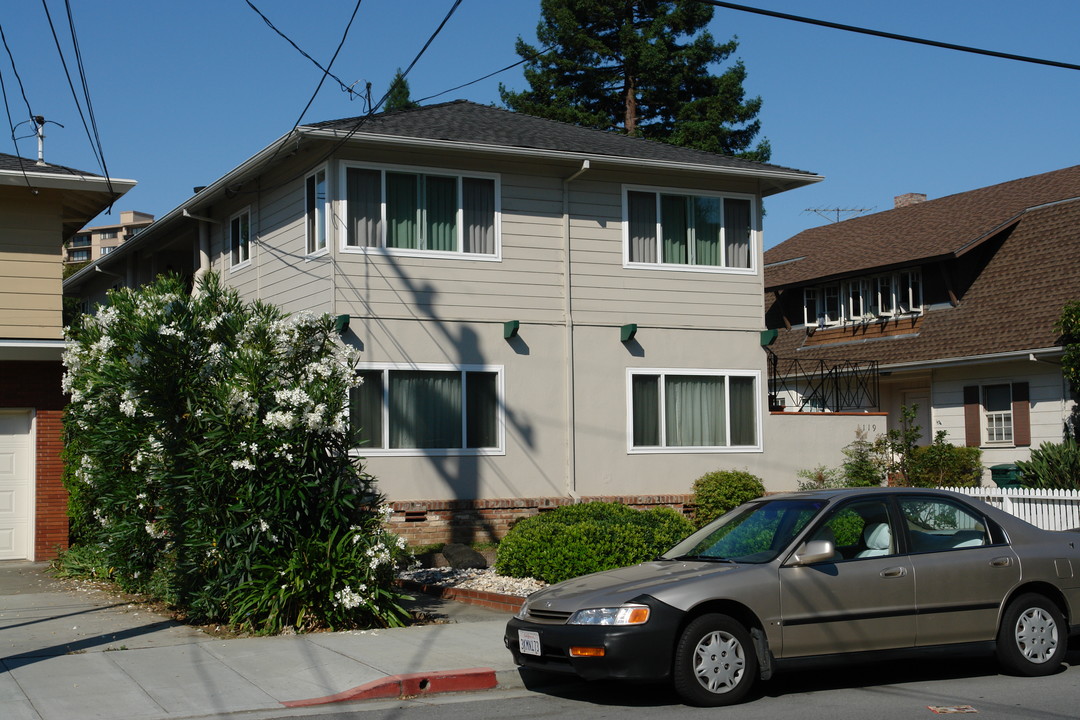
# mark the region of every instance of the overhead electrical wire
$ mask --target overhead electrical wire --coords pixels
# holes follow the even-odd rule
[[[15,132],[16,125],[12,118],[5,85],[3,81],[3,74],[0,72],[0,91],[2,91],[5,108],[16,158],[19,159],[19,166],[27,186],[32,192],[37,192],[32,186],[26,172],[26,169],[19,152]],[[29,121],[33,123],[33,112],[26,95],[25,89],[15,63],[14,57],[6,38],[2,25],[0,25],[0,38],[8,55],[13,73],[18,83],[22,97],[26,106]]]
[[[963,52],[1072,70],[1080,70],[1080,65],[1058,61],[1037,58],[926,39],[821,20],[718,0],[698,0],[700,2],[723,8],[851,32]]]
[[[65,0],[65,6],[71,38],[87,110],[94,138],[102,169],[110,194],[114,193],[104,153],[99,130],[97,125],[86,74],[70,4],[70,0]]]
[[[335,143],[320,158],[315,164],[320,164],[330,157],[356,133],[361,128],[368,118],[377,113],[378,109],[383,105],[391,93],[389,87],[377,103],[370,108],[368,112],[358,117],[352,127]],[[462,0],[456,0],[438,26],[402,73],[404,79],[425,53],[435,39],[440,33],[461,4]],[[271,23],[266,16],[255,7],[250,0],[244,1],[277,33],[305,57],[314,63],[328,75],[336,80],[344,87],[344,83],[305,52],[294,42],[286,36]],[[282,147],[293,139],[291,130],[282,139]],[[275,187],[280,187],[296,179],[297,176],[277,183]],[[278,153],[277,149],[271,159]],[[348,92],[354,92],[350,87]],[[269,158],[264,165],[270,161]]]
[[[94,128],[92,133],[81,104],[73,81],[48,7],[47,0],[42,0],[42,4],[58,53],[74,101],[89,141],[107,185],[110,195],[116,195],[109,176],[99,135],[93,117],[92,105],[90,99],[88,85],[77,44],[77,38],[72,17],[70,13],[70,5],[66,5],[68,9],[69,24],[76,49],[77,63],[84,92],[84,97]]]

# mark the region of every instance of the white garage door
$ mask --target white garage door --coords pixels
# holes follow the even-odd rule
[[[30,413],[25,412],[12,413],[0,411],[0,560],[29,558],[31,471],[30,457],[31,437]]]

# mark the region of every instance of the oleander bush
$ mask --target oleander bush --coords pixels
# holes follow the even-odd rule
[[[762,479],[746,471],[737,471],[727,470],[710,472],[697,479],[693,485],[693,521],[695,526],[700,527],[744,503],[765,495],[765,490]]]
[[[65,413],[66,475],[73,544],[71,565],[93,561],[126,590],[150,593],[171,603],[195,622],[228,622],[260,633],[286,629],[349,628],[400,624],[405,619],[393,587],[394,565],[404,554],[404,543],[382,530],[381,499],[372,477],[349,455],[348,396],[356,381],[354,352],[339,341],[330,316],[286,315],[264,303],[245,304],[211,273],[193,295],[178,277],[163,277],[144,289],[112,291],[94,316],[83,315],[69,327],[64,390],[72,397]]]
[[[617,503],[592,502],[566,506],[517,521],[499,545],[495,568],[499,574],[515,577],[530,577],[551,583],[595,572],[631,565],[657,557],[693,531],[693,526],[684,516],[671,508],[663,507],[642,511]]]

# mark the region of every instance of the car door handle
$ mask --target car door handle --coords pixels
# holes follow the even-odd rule
[[[907,569],[901,566],[899,567],[892,567],[884,570],[879,574],[883,578],[888,578],[903,577],[907,575]]]
[[[992,567],[1009,567],[1012,563],[1012,559],[1009,557],[996,557],[989,562]]]

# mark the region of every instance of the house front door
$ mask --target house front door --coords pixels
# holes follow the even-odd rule
[[[919,445],[928,445],[933,442],[935,431],[931,424],[931,410],[929,394],[925,389],[918,391],[904,391],[903,396],[903,404],[909,408],[917,406],[915,422],[921,429],[922,436],[919,441]]]

